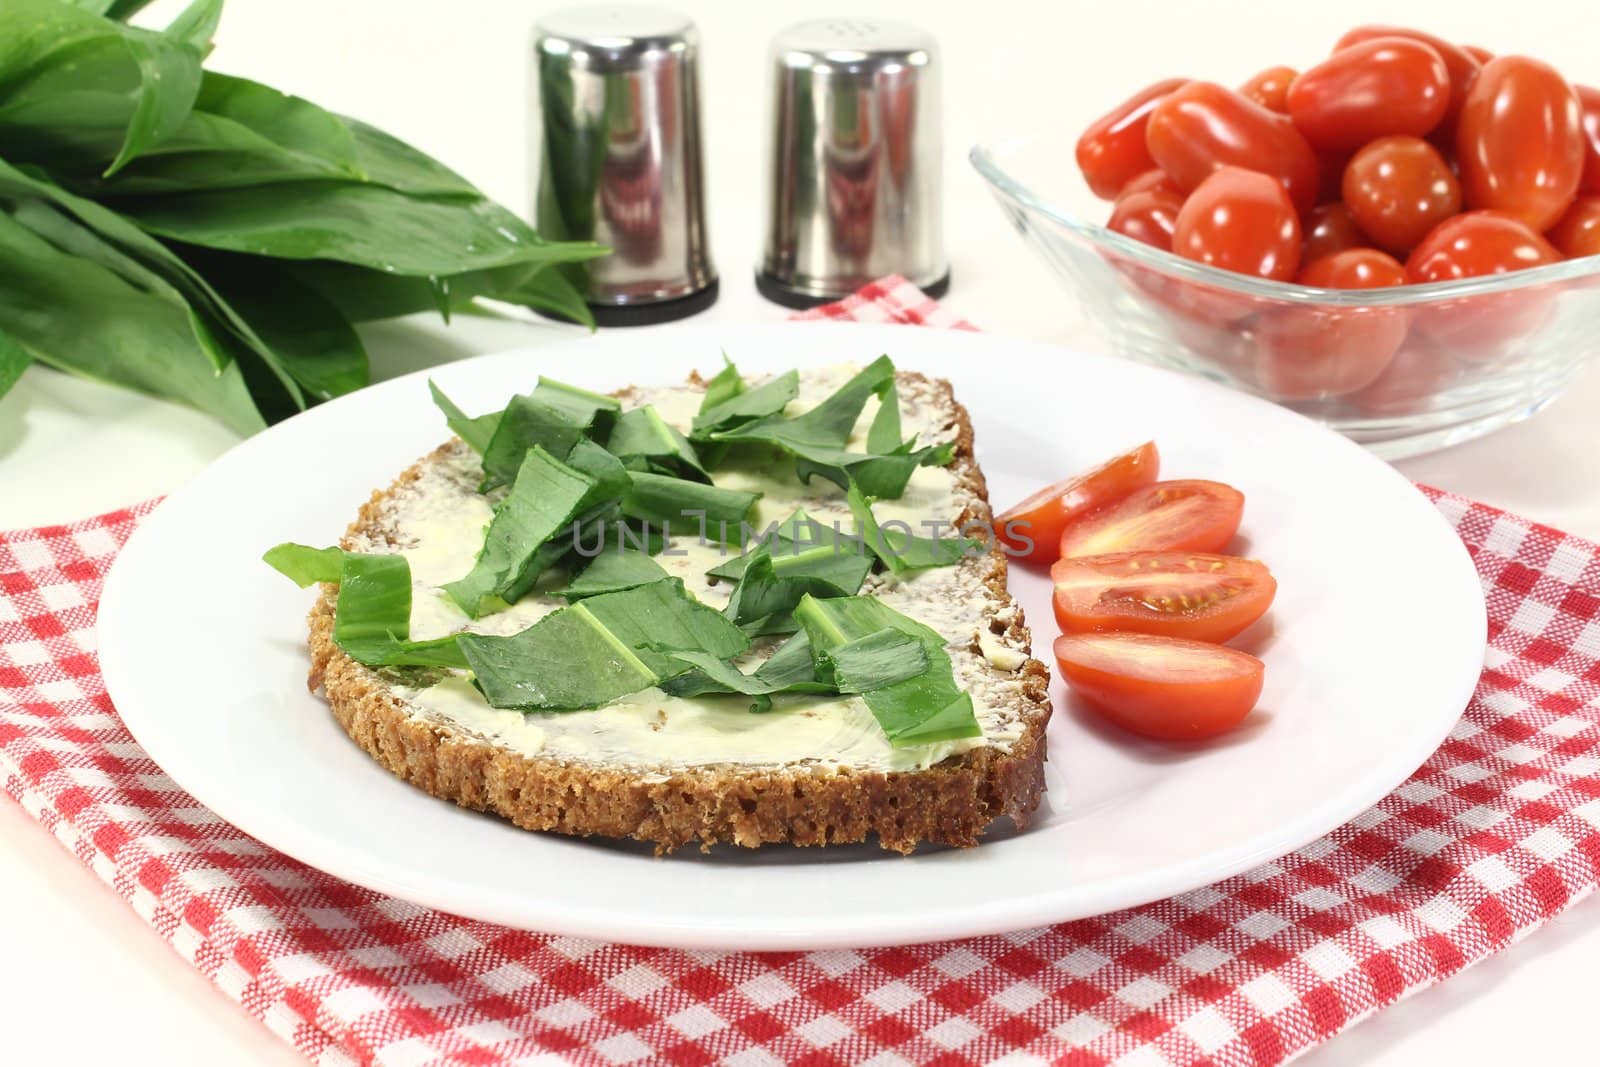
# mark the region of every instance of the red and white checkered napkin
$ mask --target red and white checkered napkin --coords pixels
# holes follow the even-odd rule
[[[1508,946],[1594,889],[1600,859],[1600,547],[1459,498],[1428,492],[1471,549],[1487,592],[1492,650],[1475,699],[1442,747],[1410,780],[1370,811],[1316,843],[1243,876],[1145,907],[1078,922],[965,941],[875,950],[753,954],[649,949],[514,931],[437,912],[349,885],[262,847],[197,804],[144,755],[118,720],[96,668],[93,615],[105,571],[150,504],[68,526],[0,534],[0,770],[7,791],[228,995],[317,1062],[386,1064],[871,1063],[1278,1064],[1395,1000]],[[874,309],[893,320],[934,311],[882,282]]]

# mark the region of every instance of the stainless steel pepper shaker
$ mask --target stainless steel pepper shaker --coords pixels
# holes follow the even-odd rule
[[[897,272],[936,297],[950,284],[943,244],[941,206],[942,146],[937,51],[933,37],[912,25],[874,19],[842,17],[804,21],[778,34],[771,47],[772,84],[766,241],[756,280],[761,294],[785,306],[806,307],[845,296],[876,277]]]
[[[533,215],[540,234],[550,240],[595,240],[612,248],[611,254],[585,263],[564,265],[601,325],[637,325],[672,320],[704,310],[716,301],[718,281],[708,246],[700,108],[698,35],[689,16],[661,8],[626,5],[592,5],[566,9],[544,16],[536,23],[530,109],[535,174]]]

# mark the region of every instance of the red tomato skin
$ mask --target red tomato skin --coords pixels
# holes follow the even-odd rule
[[[1474,55],[1462,47],[1434,35],[1413,29],[1383,25],[1364,25],[1348,32],[1335,44],[1334,52],[1380,37],[1400,37],[1419,41],[1434,49],[1444,63],[1450,78],[1450,97],[1443,117],[1438,125],[1439,131],[1453,138],[1456,121],[1467,91],[1482,64]]]
[[[1310,262],[1302,270],[1297,280],[1299,284],[1321,288],[1354,289],[1373,289],[1407,284],[1404,266],[1391,256],[1375,249],[1354,247]]]
[[[1344,398],[1344,402],[1364,414],[1376,416],[1393,416],[1413,413],[1445,387],[1461,372],[1462,365],[1421,331],[1413,330],[1382,372],[1370,385]]]
[[[1557,223],[1547,232],[1546,237],[1559,252],[1570,258],[1600,255],[1600,196],[1579,197]]]
[[[1179,256],[1223,269],[1281,281],[1291,280],[1300,265],[1301,235],[1296,209],[1284,187],[1268,175],[1227,165],[1213,172],[1188,196],[1178,214],[1171,249]]]
[[[1332,254],[1354,248],[1369,247],[1371,242],[1341,200],[1317,205],[1305,218],[1302,225],[1304,235],[1301,262],[1307,265]]]
[[[1497,211],[1473,210],[1447,219],[1435,227],[1413,250],[1406,263],[1407,278],[1414,285],[1504,273],[1558,262],[1562,256],[1546,239],[1518,218]]]
[[[1274,113],[1242,95],[1215,83],[1191,82],[1164,98],[1152,112],[1146,134],[1149,153],[1182,190],[1192,191],[1218,167],[1230,165],[1258,171],[1277,178],[1289,192],[1298,211],[1307,211],[1314,205],[1320,181],[1316,154],[1287,117]]]
[[[1559,262],[1561,255],[1547,240],[1518,219],[1493,211],[1470,211],[1441,222],[1413,251],[1407,261],[1407,278],[1413,283],[1437,282],[1502,273]],[[1535,287],[1502,293],[1480,294],[1431,306],[1416,316],[1416,325],[1428,338],[1459,359],[1478,364],[1493,363],[1513,351],[1544,325],[1555,308],[1555,293],[1546,288]]]
[[[1581,106],[1577,94],[1553,68],[1537,60],[1519,56],[1500,56],[1488,62],[1470,87],[1461,112],[1456,141],[1464,198],[1467,208],[1496,210],[1511,214],[1540,232],[1548,228],[1563,214],[1577,194],[1585,164],[1585,141]]]
[[[1127,181],[1117,196],[1119,200],[1139,192],[1154,192],[1169,193],[1182,199],[1183,193],[1172,179],[1159,168],[1152,168]]]
[[[1431,131],[1443,118],[1449,102],[1450,76],[1442,57],[1428,44],[1404,37],[1383,37],[1357,43],[1338,51],[1294,80],[1287,95],[1288,113],[1298,129],[1315,148],[1326,151],[1351,150],[1379,137],[1400,134],[1421,136]]]
[[[1237,636],[1264,615],[1274,599],[1277,583],[1265,566],[1257,561],[1206,553],[1149,553],[1118,553],[1056,562],[1050,574],[1058,589],[1052,599],[1053,613],[1063,633],[1112,632],[1142,633],[1220,643]],[[1139,601],[1141,591],[1156,596],[1194,595],[1195,605],[1159,611]],[[1179,580],[1168,589],[1140,585],[1141,579],[1152,574],[1176,572]],[[1207,579],[1222,583],[1228,595],[1206,604]],[[1073,595],[1081,579],[1091,591],[1103,581],[1100,597],[1089,603],[1084,595]],[[1104,593],[1121,589],[1127,594],[1106,603]],[[1184,575],[1194,576],[1185,588]]]
[[[1393,136],[1376,139],[1358,151],[1345,169],[1342,186],[1343,201],[1358,226],[1377,246],[1400,255],[1410,251],[1439,223],[1461,211],[1462,202],[1461,186],[1446,160],[1433,145],[1415,136]]]
[[[1159,81],[1141,90],[1090,125],[1077,142],[1076,157],[1079,167],[1094,194],[1103,199],[1114,200],[1126,182],[1156,166],[1146,146],[1146,128],[1151,114],[1158,103],[1173,91],[1186,83],[1187,79],[1173,78]]]
[[[1116,456],[1094,468],[1040,490],[999,514],[994,521],[995,535],[1006,547],[1011,558],[1038,565],[1049,565],[1057,559],[1063,532],[1068,525],[1092,511],[1114,503],[1135,490],[1155,483],[1159,474],[1160,454],[1152,440]],[[1027,529],[1015,530],[1012,524],[1026,522]],[[1025,534],[1031,546],[1019,538],[1018,533]]]
[[[1355,307],[1307,305],[1278,308],[1256,325],[1258,386],[1279,401],[1302,401],[1342,396],[1364,389],[1382,375],[1407,335],[1410,315],[1401,307]],[[1400,263],[1380,250],[1348,249],[1306,264],[1297,280],[1301,284],[1320,288],[1371,289],[1404,284],[1406,275]]]
[[[1467,44],[1460,47],[1481,65],[1494,58],[1494,54],[1487,49],[1476,45]]]
[[[1287,114],[1287,97],[1289,86],[1299,73],[1288,66],[1275,66],[1262,71],[1240,86],[1239,92],[1264,108],[1279,114]]]
[[[1203,740],[1229,731],[1247,716],[1259,700],[1264,684],[1265,666],[1259,659],[1237,650],[1210,643],[1140,634],[1096,635],[1073,634],[1057,638],[1052,649],[1065,682],[1083,700],[1121,728],[1138,735],[1159,740],[1184,741]],[[1216,663],[1215,677],[1193,680],[1141,678],[1117,669],[1103,657],[1084,653],[1094,645],[1144,649],[1146,654],[1175,653]]]
[[[1585,163],[1580,185],[1580,194],[1600,194],[1600,89],[1582,85],[1573,85],[1574,90],[1578,96],[1582,111],[1581,123],[1585,142]]]
[[[1156,191],[1147,191],[1126,194],[1118,198],[1106,225],[1108,229],[1168,252],[1172,251],[1177,218],[1184,202],[1181,194]]]
[[[1223,483],[1203,480],[1175,480],[1156,482],[1075,520],[1064,529],[1060,543],[1060,558],[1133,551],[1221,552],[1234,537],[1242,518],[1245,499],[1241,492]],[[1195,519],[1180,529],[1141,530],[1132,544],[1107,539],[1104,531],[1126,529],[1131,520],[1189,500],[1197,501]]]

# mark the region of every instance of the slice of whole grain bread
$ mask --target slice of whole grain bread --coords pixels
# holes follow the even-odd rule
[[[636,839],[668,852],[692,842],[753,847],[769,843],[824,845],[878,840],[883,848],[909,854],[920,842],[972,847],[992,822],[1003,817],[1025,828],[1042,795],[1049,704],[1047,669],[1032,654],[1024,616],[1006,589],[1007,561],[997,545],[958,564],[980,601],[969,653],[987,656],[992,646],[1007,650],[1002,692],[1013,731],[921,770],[885,771],[818,761],[765,766],[737,763],[655,767],[576,760],[553,754],[521,752],[415,706],[389,678],[348,658],[331,639],[337,590],[325,587],[310,616],[311,688],[322,688],[338,722],[356,743],[397,776],[434,796],[505,817],[524,829]],[[983,475],[974,459],[971,421],[946,382],[901,371],[900,390],[937,406],[957,449],[950,468],[965,504],[959,521],[988,525],[992,519]],[[391,507],[432,467],[463,455],[466,445],[454,438],[371,496],[346,535],[346,548],[381,546],[392,541]],[[979,630],[988,632],[990,647],[980,648]]]

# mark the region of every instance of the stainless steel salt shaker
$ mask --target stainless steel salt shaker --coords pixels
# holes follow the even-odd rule
[[[805,21],[783,31],[773,40],[769,195],[765,244],[756,284],[764,296],[786,306],[805,307],[836,299],[887,273],[899,273],[935,297],[942,295],[950,281],[943,245],[941,206],[942,145],[937,50],[932,36],[914,26],[871,18],[841,17]]]
[[[610,246],[609,256],[565,267],[602,325],[632,325],[668,321],[701,311],[716,301],[718,280],[707,242],[700,104],[698,34],[689,16],[661,8],[626,5],[591,5],[560,10],[540,18],[535,28],[531,105],[535,225],[550,240],[587,239]]]

